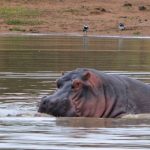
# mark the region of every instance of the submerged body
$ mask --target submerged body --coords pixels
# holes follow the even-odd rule
[[[111,118],[118,117],[122,115],[129,114],[150,113],[150,86],[140,81],[123,76],[117,75],[106,74],[98,70],[92,69],[80,68],[82,69],[77,69],[67,73],[57,80],[57,90],[51,95],[43,97],[40,104],[38,112],[50,114],[55,116],[76,117],[92,117]]]

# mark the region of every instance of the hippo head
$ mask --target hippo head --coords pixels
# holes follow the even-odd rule
[[[57,81],[57,88],[55,92],[51,95],[43,97],[40,103],[38,112],[45,113],[55,116],[60,117],[60,116],[69,117],[101,117],[104,112],[105,108],[105,99],[104,92],[102,86],[103,86],[102,82],[98,76],[90,70],[88,69],[78,69],[71,72],[65,74],[60,78]]]

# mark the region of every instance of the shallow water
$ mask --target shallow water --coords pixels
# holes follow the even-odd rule
[[[0,149],[59,149],[63,150],[70,149],[109,149],[113,150],[120,149],[150,149],[150,117],[133,117],[121,119],[107,119],[85,118],[57,118],[50,116],[41,116],[37,115],[37,101],[41,99],[41,97],[50,93],[56,88],[55,84],[55,80],[60,76],[63,71],[69,71],[81,67],[93,68],[104,71],[108,73],[127,75],[133,78],[141,80],[146,83],[150,84],[150,39],[111,38],[93,37],[65,36],[29,36],[1,36],[0,39]]]

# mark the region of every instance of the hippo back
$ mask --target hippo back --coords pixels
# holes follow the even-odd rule
[[[150,85],[147,84],[135,79],[129,78],[128,77],[123,75],[105,74],[101,72],[98,73],[101,78],[103,78],[106,87],[112,86],[114,91],[115,91],[117,104],[116,105],[117,109],[123,105],[125,106],[124,111],[126,111],[126,113],[149,113],[150,111]],[[108,95],[110,93],[109,91]],[[115,107],[114,110],[116,109]]]

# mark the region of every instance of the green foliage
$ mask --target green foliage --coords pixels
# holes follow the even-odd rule
[[[137,32],[134,32],[133,35],[137,35],[137,36],[141,34],[138,30]]]
[[[20,27],[15,27],[8,29],[11,31],[18,31],[25,32],[26,30]]]
[[[34,20],[24,19],[7,19],[6,22],[6,24],[11,25],[29,25],[34,26],[35,25],[39,25],[43,23],[42,21],[33,19]]]
[[[0,9],[0,18],[3,18],[5,23],[9,25],[32,25],[30,26],[39,25],[43,23],[43,22],[38,19],[38,18],[41,13],[42,12],[36,9],[33,9],[21,7],[3,7],[1,8]]]
[[[0,9],[0,17],[3,18],[18,17],[36,17],[40,15],[41,14],[39,10],[34,9],[34,10],[28,8],[16,7],[3,7],[1,8]]]

